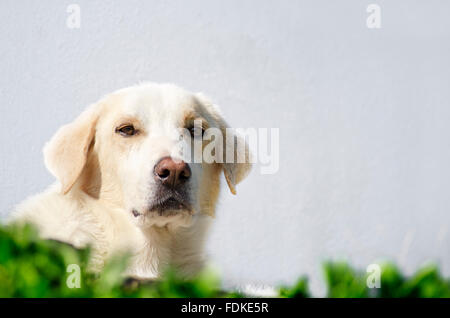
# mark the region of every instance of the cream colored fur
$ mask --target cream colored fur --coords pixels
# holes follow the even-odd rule
[[[194,94],[171,84],[159,84],[147,83],[115,91],[92,105],[73,122],[62,127],[47,144],[44,149],[44,156],[47,169],[56,177],[57,182],[42,193],[28,199],[18,205],[11,217],[11,221],[30,222],[37,226],[42,237],[60,240],[80,247],[91,245],[93,249],[91,264],[93,270],[100,270],[108,258],[118,252],[126,252],[133,255],[126,274],[141,278],[156,278],[167,265],[175,266],[183,275],[192,276],[201,269],[204,262],[203,247],[206,235],[215,210],[220,184],[220,175],[223,170],[231,191],[235,194],[235,185],[246,176],[250,168],[250,163],[237,164],[205,163],[191,165],[192,176],[189,182],[193,213],[180,213],[174,216],[157,216],[145,214],[136,217],[130,212],[134,209],[144,212],[149,199],[155,196],[155,181],[152,175],[153,167],[160,158],[173,154],[179,137],[178,128],[186,125],[186,121],[195,118],[201,118],[207,122],[209,127],[216,127],[225,130],[227,126],[217,107],[201,94]],[[139,129],[138,135],[126,139],[115,132],[115,128],[123,123],[131,123]],[[179,159],[187,159],[181,154]]]

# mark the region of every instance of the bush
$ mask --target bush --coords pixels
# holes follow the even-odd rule
[[[192,280],[187,281],[179,278],[174,270],[168,270],[159,281],[151,283],[142,283],[125,277],[121,274],[126,266],[126,257],[117,257],[108,262],[100,275],[88,272],[89,249],[76,249],[69,245],[51,240],[42,240],[38,238],[36,230],[29,225],[13,225],[0,227],[0,297],[244,297],[238,292],[225,292],[221,290],[221,283],[217,275],[210,271],[205,271]],[[325,278],[329,297],[450,297],[450,282],[441,276],[436,266],[426,266],[407,279],[397,267],[390,263],[382,265],[381,288],[366,288],[367,273],[355,270],[343,262],[329,262],[324,265]],[[310,297],[307,278],[300,278],[294,285],[278,287],[278,297],[286,298],[301,297]],[[79,283],[71,271],[70,264],[78,264],[80,288],[68,288],[69,285]]]

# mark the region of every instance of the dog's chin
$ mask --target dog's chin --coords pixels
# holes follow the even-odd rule
[[[131,211],[136,223],[139,227],[147,228],[152,226],[161,227],[169,226],[174,228],[179,227],[188,227],[191,223],[194,212],[190,204],[171,198],[150,204],[150,206],[142,212],[135,209]]]
[[[159,200],[151,205],[148,209],[148,213],[158,214],[160,216],[165,217],[169,217],[174,216],[180,213],[189,213],[192,209],[189,203],[178,200],[172,197],[170,197],[165,200],[161,201]]]

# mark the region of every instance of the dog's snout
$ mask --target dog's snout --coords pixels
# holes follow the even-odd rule
[[[170,157],[164,157],[155,165],[154,172],[155,178],[163,184],[168,186],[175,187],[188,180],[191,175],[191,171],[188,164],[183,161],[175,161]]]

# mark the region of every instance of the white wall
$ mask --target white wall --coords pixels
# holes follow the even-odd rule
[[[323,293],[320,264],[325,259],[343,257],[362,269],[372,262],[385,258],[397,261],[409,273],[428,260],[439,261],[446,275],[450,275],[449,233],[450,173],[449,123],[450,115],[450,26],[448,1],[232,1],[76,1],[81,6],[81,29],[66,28],[66,6],[74,1],[4,1],[0,2],[0,88],[1,126],[0,202],[1,212],[4,217],[14,204],[53,181],[43,164],[41,148],[59,126],[70,121],[87,105],[110,91],[144,80],[162,82],[169,81],[212,96],[222,107],[229,122],[239,127],[280,127],[280,171],[274,175],[259,175],[257,168],[239,188],[236,198],[224,191],[209,245],[210,254],[231,282],[289,282],[300,274],[312,275],[311,283],[315,294]],[[375,30],[366,28],[366,6],[372,2],[381,4],[382,28]]]

